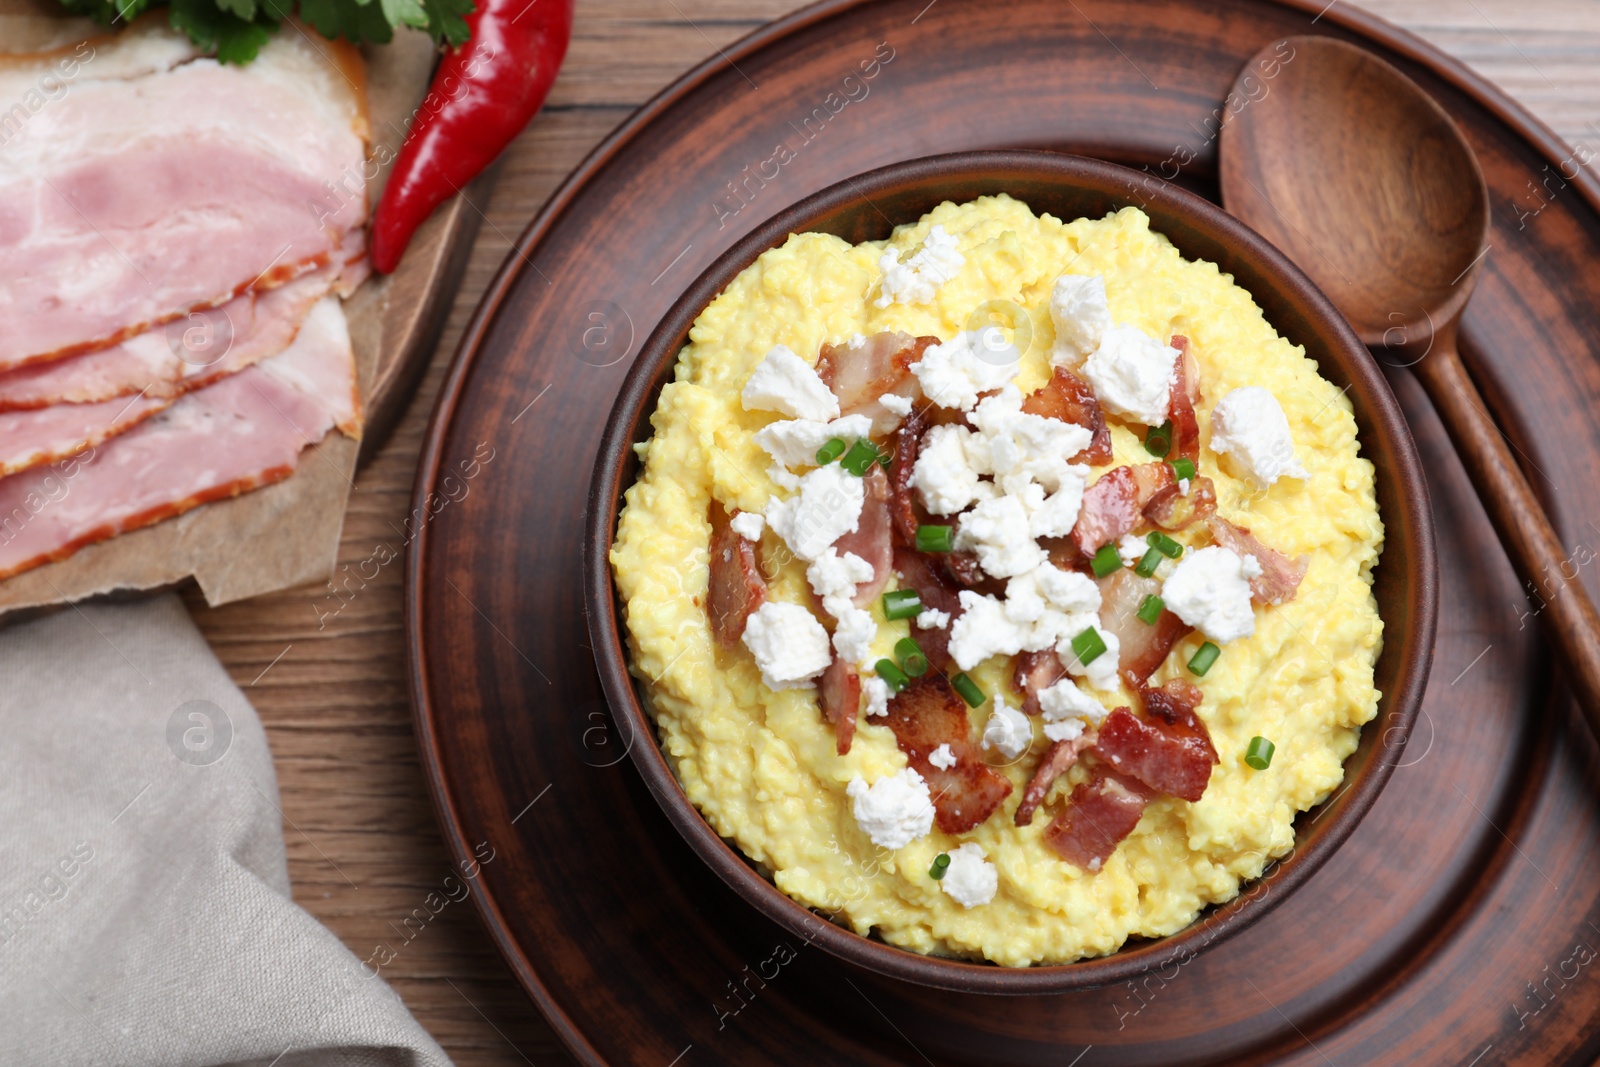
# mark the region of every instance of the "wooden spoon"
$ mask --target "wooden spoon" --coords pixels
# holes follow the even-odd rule
[[[1476,158],[1455,124],[1437,103],[1399,70],[1363,49],[1326,36],[1290,37],[1291,57],[1285,60],[1277,42],[1253,58],[1233,87],[1242,107],[1227,117],[1220,138],[1221,189],[1225,208],[1278,246],[1325,291],[1368,346],[1385,349],[1411,367],[1430,396],[1517,571],[1548,601],[1550,632],[1567,660],[1580,705],[1594,732],[1600,737],[1600,618],[1580,581],[1565,577],[1570,558],[1460,360],[1457,345],[1459,319],[1487,254],[1490,211],[1486,184]]]

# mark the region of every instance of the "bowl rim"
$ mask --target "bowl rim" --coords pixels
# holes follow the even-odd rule
[[[1146,173],[1088,157],[1044,150],[981,150],[925,156],[888,165],[837,182],[778,211],[723,253],[679,296],[649,335],[629,369],[605,426],[586,509],[583,550],[587,623],[602,689],[621,736],[650,742],[629,744],[630,757],[664,813],[692,848],[740,897],[789,932],[849,963],[917,985],[965,993],[1016,995],[1056,994],[1106,986],[1186,963],[1261,919],[1275,904],[1311,877],[1352,833],[1388,781],[1416,719],[1431,664],[1437,609],[1437,562],[1426,479],[1409,426],[1377,363],[1339,312],[1306,275],[1265,239],[1211,202]],[[850,205],[909,185],[994,180],[999,193],[1002,176],[1055,182],[1124,199],[1127,204],[1176,216],[1252,261],[1304,314],[1341,368],[1373,407],[1371,424],[1387,442],[1361,437],[1363,455],[1392,469],[1401,491],[1396,502],[1409,521],[1385,521],[1385,547],[1403,533],[1411,566],[1404,601],[1408,631],[1395,641],[1385,618],[1385,640],[1402,645],[1395,686],[1383,695],[1362,739],[1384,722],[1381,753],[1352,773],[1346,756],[1346,786],[1296,818],[1296,844],[1228,902],[1207,906],[1192,923],[1172,935],[1125,944],[1106,956],[1018,968],[981,961],[921,954],[855,933],[785,895],[699,813],[672,772],[629,670],[609,553],[617,528],[633,444],[641,423],[647,423],[692,323],[715,297],[762,253]],[[1335,802],[1342,802],[1334,819],[1316,825]]]

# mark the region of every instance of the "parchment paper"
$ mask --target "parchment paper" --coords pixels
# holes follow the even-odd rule
[[[327,578],[335,566],[347,497],[352,487],[359,443],[333,430],[323,441],[302,451],[295,473],[287,479],[231,499],[204,505],[172,519],[81,549],[71,557],[0,581],[0,613],[78,600],[115,590],[145,590],[172,586],[193,575],[211,606]],[[390,45],[362,48],[367,64],[369,108],[375,143],[394,144],[426,90],[435,56],[429,37],[416,31],[400,30]],[[87,20],[66,18],[60,6],[45,0],[0,0],[0,53],[59,47],[105,31]],[[364,398],[368,395],[384,340],[389,279],[373,276],[344,302]],[[387,169],[368,191],[374,200]],[[298,32],[286,24],[279,33]]]

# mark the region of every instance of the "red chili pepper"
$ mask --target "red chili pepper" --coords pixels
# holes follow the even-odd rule
[[[465,19],[472,32],[468,44],[445,54],[398,156],[375,213],[371,234],[371,257],[376,271],[393,272],[417,227],[442,203],[488,166],[537,113],[546,98],[566,52],[571,34],[574,0],[477,0],[477,9]]]

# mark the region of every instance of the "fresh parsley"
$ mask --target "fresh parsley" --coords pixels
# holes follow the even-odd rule
[[[474,10],[474,0],[61,0],[68,10],[108,26],[124,23],[152,8],[167,7],[170,26],[186,35],[199,47],[215,53],[220,62],[244,64],[255,57],[284,19],[294,14],[328,38],[343,37],[354,42],[389,43],[395,26],[409,26],[428,32],[435,41],[457,47],[467,42],[470,32],[464,18]]]

